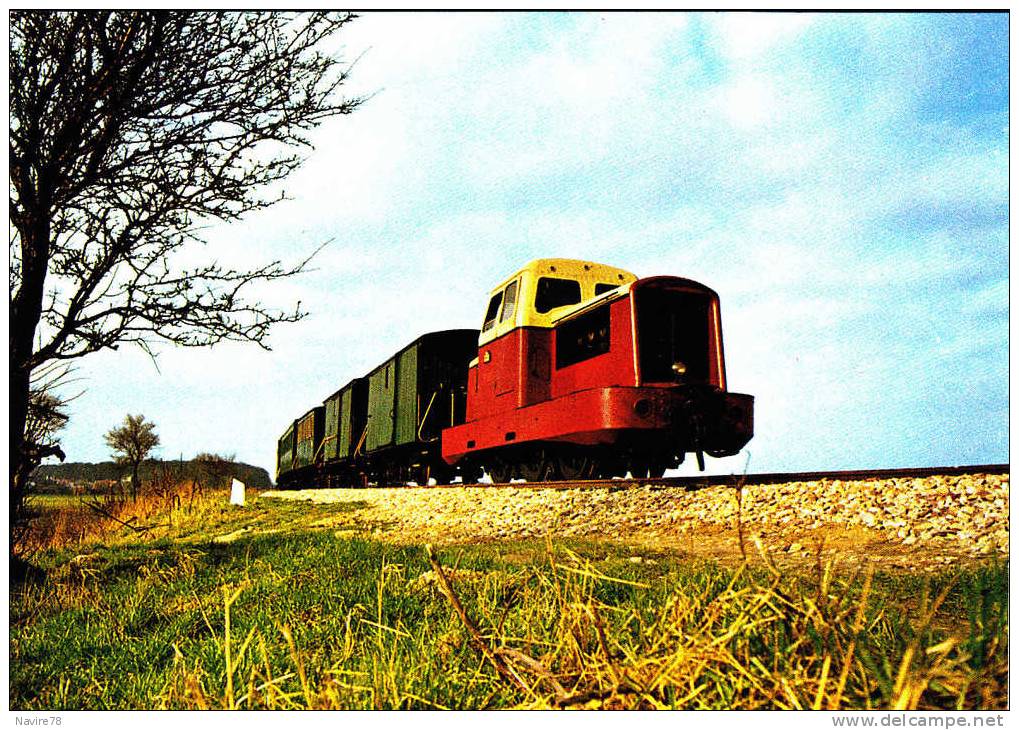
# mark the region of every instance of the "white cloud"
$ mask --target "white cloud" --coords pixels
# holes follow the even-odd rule
[[[708,15],[718,39],[720,52],[731,62],[746,62],[757,58],[780,46],[790,43],[807,30],[816,20],[817,16],[803,13],[743,12],[724,12]]]
[[[743,75],[721,89],[719,95],[721,110],[731,125],[740,129],[749,129],[768,124],[780,116],[779,99],[775,85],[767,77],[758,75]]]
[[[662,82],[666,63],[670,60],[672,43],[682,46],[687,18],[680,14],[644,15],[610,15],[603,19],[596,15],[580,15],[574,32],[552,38],[546,47],[521,55],[506,67],[494,67],[476,81],[476,89],[462,113],[473,122],[462,137],[467,149],[464,158],[468,180],[486,188],[507,181],[590,164],[617,149],[628,150],[640,143],[668,110],[660,109],[654,88]]]

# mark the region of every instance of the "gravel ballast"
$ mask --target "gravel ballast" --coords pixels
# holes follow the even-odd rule
[[[326,503],[346,503],[353,508],[325,519],[316,526],[338,528],[343,534],[362,533],[397,542],[453,543],[546,537],[583,537],[627,542],[652,548],[675,549],[722,560],[741,553],[739,533],[743,534],[743,551],[756,540],[781,557],[805,557],[822,546],[857,559],[871,559],[914,569],[1008,554],[1008,474],[971,475],[850,481],[826,480],[742,487],[712,487],[690,492],[678,487],[613,487],[574,489],[493,488],[482,485],[385,489],[322,489],[264,492],[263,497]]]

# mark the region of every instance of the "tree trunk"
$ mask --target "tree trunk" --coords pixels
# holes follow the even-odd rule
[[[132,501],[137,501],[140,483],[139,474],[139,463],[135,461],[132,465],[131,485],[132,497]]]
[[[29,473],[27,456],[24,451],[24,431],[27,418],[29,384],[30,380],[28,371],[14,366],[14,356],[12,347],[11,363],[9,379],[10,389],[10,448],[9,452],[10,504],[9,520],[10,524],[9,546],[12,554],[16,552],[16,541],[17,530],[24,518],[27,478]]]
[[[10,311],[9,351],[10,421],[9,471],[10,481],[10,540],[13,553],[16,528],[23,519],[28,477],[36,466],[26,448],[25,435],[29,406],[34,338],[41,315],[44,290],[49,258],[50,230],[48,215],[36,214],[30,221],[19,226],[22,258],[22,275],[20,287],[11,302]]]

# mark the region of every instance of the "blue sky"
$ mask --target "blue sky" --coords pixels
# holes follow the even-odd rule
[[[708,462],[713,472],[914,466],[1008,461],[1008,16],[939,14],[367,14],[353,23],[341,40],[345,57],[360,56],[349,91],[376,94],[360,111],[319,128],[308,161],[284,186],[291,200],[236,224],[209,228],[207,248],[193,253],[243,265],[280,258],[295,261],[331,239],[308,274],[260,291],[263,300],[288,306],[298,299],[311,316],[272,334],[272,353],[233,343],[202,351],[160,347],[158,372],[142,352],[126,350],[89,356],[77,371],[87,392],[75,402],[63,443],[71,461],[109,458],[101,435],[131,411],[156,422],[165,459],[217,450],[272,470],[276,438],[289,421],[426,330],[479,326],[489,288],[529,259],[544,256],[586,258],[624,267],[641,276],[672,274],[700,280],[720,293],[730,389],[757,396],[756,435],[742,456]]]

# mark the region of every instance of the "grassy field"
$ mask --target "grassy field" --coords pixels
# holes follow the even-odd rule
[[[48,544],[32,558],[46,575],[11,589],[10,687],[11,709],[300,708],[790,708],[1002,708],[1007,703],[1008,569],[1000,565],[975,566],[929,577],[843,568],[834,560],[795,573],[781,571],[764,558],[736,569],[633,548],[617,541],[539,540],[441,546],[431,556],[424,546],[395,544],[313,526],[338,509],[357,510],[359,504],[317,505],[262,499],[236,509],[219,494],[147,509],[144,523],[125,514],[102,530],[69,529],[64,541]]]
[[[80,495],[64,494],[40,494],[29,497],[29,504],[32,508],[50,511],[75,508],[81,505],[83,501],[88,498]]]

